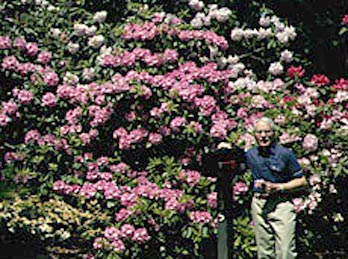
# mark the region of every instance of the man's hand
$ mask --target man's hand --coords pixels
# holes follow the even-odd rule
[[[282,191],[284,190],[284,184],[282,183],[277,183],[267,182],[267,181],[263,184],[265,184],[265,191],[268,193],[272,193]]]

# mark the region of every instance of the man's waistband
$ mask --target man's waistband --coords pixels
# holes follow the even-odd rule
[[[265,193],[255,192],[254,191],[253,196],[259,199],[291,199],[293,198],[291,193],[282,193],[278,192],[274,193]]]

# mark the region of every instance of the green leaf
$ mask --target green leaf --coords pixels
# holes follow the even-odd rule
[[[339,32],[339,33],[337,34],[342,35],[348,31],[348,28],[346,27],[342,27]]]

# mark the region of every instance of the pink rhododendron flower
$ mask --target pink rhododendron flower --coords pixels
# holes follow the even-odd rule
[[[157,133],[150,133],[148,139],[149,142],[153,144],[158,144],[162,142],[162,135]]]
[[[1,113],[6,113],[4,114],[12,115],[16,113],[18,109],[18,108],[17,104],[13,101],[9,101],[7,102],[3,102],[2,105],[1,109]]]
[[[320,175],[316,174],[310,176],[308,181],[311,186],[313,186],[322,182],[321,177]]]
[[[301,198],[294,198],[292,201],[294,205],[295,212],[298,213],[304,210],[306,207],[305,201]]]
[[[36,130],[31,130],[26,133],[24,139],[24,143],[34,142],[40,139],[41,137],[41,135],[38,130],[34,129]]]
[[[135,231],[135,227],[132,225],[128,224],[124,224],[124,226],[123,224],[120,230],[121,232],[121,236],[124,237],[128,238],[132,238]]]
[[[79,191],[79,194],[87,198],[91,198],[94,197],[97,191],[95,186],[93,185],[95,184],[88,183],[84,183]]]
[[[10,117],[9,118],[6,114],[0,113],[0,126],[3,127],[7,125],[11,120]]]
[[[211,214],[207,211],[192,211],[189,216],[190,220],[191,220],[196,223],[208,223],[212,221],[212,217]]]
[[[122,208],[121,208],[119,212],[115,214],[115,219],[117,222],[121,222],[125,220],[133,214],[133,212],[129,210]]]
[[[7,56],[5,57],[4,57],[1,65],[3,69],[8,70],[16,70],[20,64],[18,60],[15,56]]]
[[[238,196],[240,196],[242,194],[246,193],[248,191],[248,187],[246,183],[242,182],[237,182],[233,187],[233,198],[236,200]]]
[[[36,43],[27,43],[25,47],[27,52],[28,56],[34,56],[38,53],[39,49]]]
[[[122,235],[121,231],[118,228],[114,227],[106,227],[106,229],[104,231],[104,237],[110,240],[111,241],[118,240]]]
[[[208,205],[212,208],[214,209],[217,208],[217,192],[213,192],[209,194],[208,197]]]
[[[179,129],[179,127],[181,127],[185,125],[186,121],[184,117],[177,117],[173,119],[170,123],[170,128],[174,130],[174,131],[178,131]]]
[[[307,134],[304,139],[302,145],[303,148],[308,151],[315,151],[318,147],[318,139],[315,135],[311,134]]]
[[[59,83],[59,79],[58,75],[54,72],[50,71],[52,72],[46,72],[44,75],[43,81],[49,86],[55,86]]]
[[[118,239],[113,241],[110,243],[110,245],[116,252],[123,252],[125,250],[125,246],[122,240]]]
[[[142,227],[143,228],[139,228],[134,231],[134,236],[133,234],[132,241],[133,241],[141,243],[143,243],[149,240],[150,238],[150,236],[149,236],[146,228]]]
[[[44,94],[41,101],[43,106],[54,107],[56,106],[57,102],[56,96],[52,93],[48,92],[49,93]]]
[[[17,48],[21,50],[24,50],[27,43],[25,39],[20,37],[16,37],[13,43],[13,47]]]
[[[38,56],[37,58],[38,62],[44,64],[48,64],[51,60],[52,56],[51,52],[47,51],[41,51]]]
[[[0,49],[10,49],[11,47],[11,40],[9,36],[0,36]]]

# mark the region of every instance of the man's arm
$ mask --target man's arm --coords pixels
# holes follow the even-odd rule
[[[307,185],[307,182],[305,176],[301,176],[301,177],[293,179],[285,183],[277,183],[265,182],[265,188],[266,192],[287,191],[290,192],[292,191],[295,191],[301,189]]]

